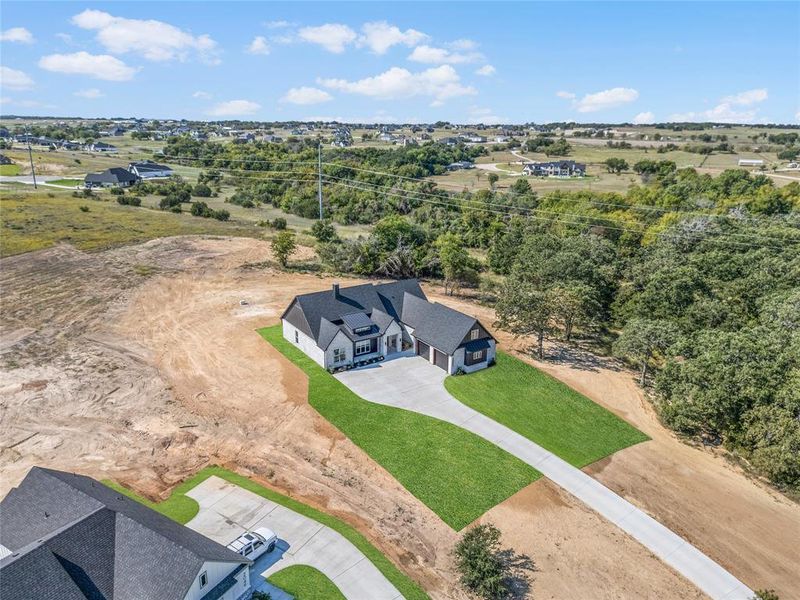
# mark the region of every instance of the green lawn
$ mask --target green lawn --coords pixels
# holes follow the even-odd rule
[[[30,186],[18,189],[4,184],[0,196],[0,256],[7,256],[49,247],[60,242],[67,242],[82,250],[97,250],[169,236],[203,234],[262,237],[263,230],[252,225],[194,217],[187,213],[179,214],[120,205],[105,193],[92,198],[74,198],[71,191],[48,187],[35,192]],[[81,212],[80,206],[88,206],[89,212]]]
[[[304,565],[294,565],[281,570],[268,578],[269,582],[294,596],[296,600],[345,600],[345,596],[341,593],[334,583],[318,570],[312,567]]]
[[[460,530],[491,508],[541,476],[535,469],[480,437],[451,424],[406,410],[371,403],[359,397],[282,337],[281,325],[259,330],[261,335],[285,356],[306,373],[309,379],[309,403],[324,417],[385,468],[408,490],[456,530]]]
[[[646,435],[612,413],[561,382],[520,360],[502,352],[498,352],[496,366],[472,374],[446,377],[445,387],[455,397],[468,406],[499,422],[578,467],[586,466],[621,449],[649,439]]]
[[[70,187],[75,187],[79,185],[83,184],[84,180],[82,179],[64,178],[66,179],[60,179],[48,181],[47,184],[54,185]]]
[[[260,496],[313,519],[337,531],[357,547],[403,595],[408,600],[429,600],[428,596],[414,581],[404,574],[377,549],[360,533],[351,526],[330,515],[317,510],[296,500],[264,487],[246,477],[217,466],[208,466],[176,487],[167,500],[159,503],[153,503],[112,481],[103,481],[109,486],[182,524],[186,523],[197,514],[199,508],[196,502],[185,494],[211,476],[217,476],[252,492]],[[284,587],[276,582],[279,587]]]
[[[15,164],[5,164],[0,166],[0,175],[5,176],[14,176],[19,175],[20,171],[19,165]]]

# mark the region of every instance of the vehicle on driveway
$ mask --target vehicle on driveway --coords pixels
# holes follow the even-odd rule
[[[251,560],[255,560],[264,554],[272,551],[275,547],[278,539],[276,534],[271,530],[267,528],[259,528],[250,532],[245,532],[226,547]]]

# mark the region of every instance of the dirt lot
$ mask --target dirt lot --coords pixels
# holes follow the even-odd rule
[[[205,463],[214,462],[257,475],[276,488],[349,520],[437,598],[460,598],[448,556],[457,535],[306,404],[304,378],[255,334],[255,328],[275,323],[292,295],[328,286],[332,281],[315,275],[279,273],[263,263],[269,258],[268,244],[253,239],[170,238],[88,255],[65,245],[0,261],[3,304],[0,343],[0,496],[17,483],[31,465],[38,464],[115,478],[154,498]],[[721,458],[683,444],[661,428],[627,373],[600,361],[565,355],[543,367],[636,424],[654,438],[588,469],[601,480],[703,548],[752,587],[774,587],[785,600],[800,587],[796,574],[791,573],[792,542],[800,537],[799,507],[749,480]],[[536,598],[702,598],[689,584],[621,532],[543,479],[518,493],[483,517],[500,525],[507,542],[536,561],[531,587]],[[446,299],[479,314],[491,323],[485,308]]]

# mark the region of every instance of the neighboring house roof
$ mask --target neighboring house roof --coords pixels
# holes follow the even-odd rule
[[[82,600],[100,598],[111,600],[155,600],[184,598],[205,561],[246,564],[251,561],[196,532],[181,525],[110,488],[88,477],[53,470],[34,467],[19,486],[11,490],[0,504],[0,543],[13,552],[0,561],[0,578],[9,597],[34,597],[44,600]]]
[[[404,323],[414,328],[414,336],[442,351],[452,354],[460,345],[469,331],[477,323],[476,319],[453,309],[428,301],[417,280],[409,279],[381,284],[365,284],[344,288],[338,288],[297,296],[281,317],[313,339],[321,349],[326,349],[340,331],[352,341],[367,339],[384,334],[393,321]]]
[[[145,161],[141,162],[134,162],[129,164],[129,170],[135,169],[139,172],[168,171],[172,171],[171,167],[164,165],[159,164],[151,161]]]
[[[125,183],[134,183],[139,179],[136,175],[125,169],[120,167],[115,167],[106,170],[100,173],[90,173],[85,178],[85,183],[110,183],[114,184]]]

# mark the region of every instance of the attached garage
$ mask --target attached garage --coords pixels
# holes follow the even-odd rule
[[[448,356],[442,352],[438,350],[434,349],[434,364],[438,367],[442,368],[443,370],[448,371]]]
[[[417,355],[422,356],[427,360],[429,360],[430,346],[421,341],[417,340]]]

